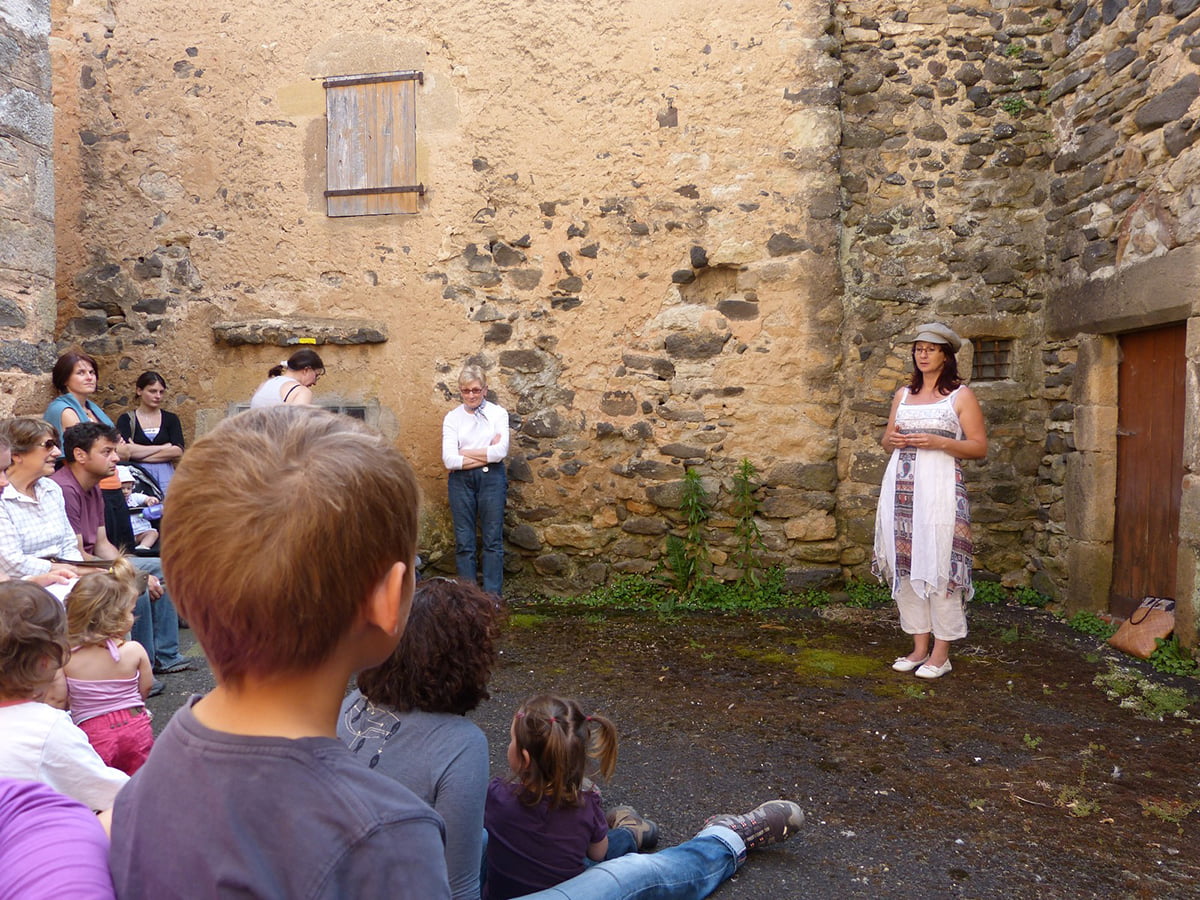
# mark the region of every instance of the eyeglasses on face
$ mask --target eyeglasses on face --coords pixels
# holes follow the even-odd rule
[[[58,447],[58,442],[53,438],[48,438],[41,443],[35,445],[47,450]]]
[[[484,393],[484,388],[460,388],[460,393],[464,395],[479,395]]]

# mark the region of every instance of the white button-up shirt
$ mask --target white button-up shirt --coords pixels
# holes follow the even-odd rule
[[[463,469],[464,459],[461,451],[486,449],[488,463],[503,461],[507,455],[509,447],[509,415],[504,408],[484,400],[474,412],[470,412],[461,404],[446,414],[443,424],[442,456],[445,467],[450,471]],[[493,440],[498,433],[501,439],[493,444]]]
[[[67,516],[61,487],[49,478],[41,477],[34,484],[35,499],[19,491],[10,484],[0,494],[0,570],[13,579],[50,572],[51,563],[42,557],[58,556],[67,559],[81,559],[77,540]]]

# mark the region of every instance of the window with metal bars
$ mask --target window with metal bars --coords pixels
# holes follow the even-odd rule
[[[977,338],[972,340],[974,351],[971,380],[975,382],[982,381],[996,381],[1010,379],[1012,374],[1012,359],[1013,343],[1011,339],[985,339]]]

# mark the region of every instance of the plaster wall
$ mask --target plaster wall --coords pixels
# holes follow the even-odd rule
[[[245,397],[289,347],[216,340],[213,325],[280,318],[295,324],[295,339],[364,319],[386,342],[319,345],[329,373],[317,392],[327,400],[378,406],[378,422],[413,459],[429,496],[426,541],[436,551],[446,543],[439,422],[454,401],[455,373],[468,360],[484,364],[497,400],[515,415],[509,516],[512,570],[578,584],[652,567],[675,520],[683,464],[700,466],[717,508],[727,502],[728,477],[744,456],[764,474],[766,562],[824,561],[826,577],[840,576],[834,498],[842,318],[838,231],[836,30],[827,3],[687,2],[420,4],[357,0],[336,6],[302,2],[195,8],[181,23],[178,9],[143,0],[119,4],[55,1],[59,173],[58,288],[60,334],[102,358],[101,397],[113,411],[127,406],[138,370],[155,367],[170,383],[168,402],[199,432]],[[332,219],[324,215],[324,76],[405,69],[426,73],[418,98],[419,177],[429,190],[417,215]]]

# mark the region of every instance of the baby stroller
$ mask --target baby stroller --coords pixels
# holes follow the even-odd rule
[[[118,547],[135,548],[136,541],[130,521],[130,510],[127,506],[123,491],[119,489],[110,490],[103,490],[105,502],[105,516],[106,532],[111,542]],[[154,499],[154,504],[148,505],[143,512],[144,517],[161,530],[159,519],[161,520],[163,493],[157,482],[148,472],[135,462],[129,462],[124,465],[133,477],[135,493],[143,493]],[[138,550],[136,555],[157,555],[157,547],[152,550]]]

